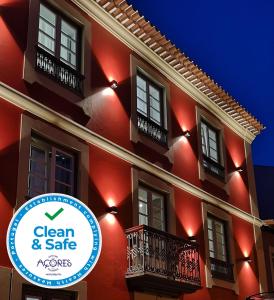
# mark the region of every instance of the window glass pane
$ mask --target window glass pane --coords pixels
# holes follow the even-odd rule
[[[209,128],[208,127],[209,138],[215,141],[216,141],[216,132]]]
[[[157,123],[159,126],[161,123],[161,118],[160,113],[152,108],[151,107],[150,114],[150,119]]]
[[[65,46],[63,47],[65,48],[72,51],[74,53],[76,53],[76,42],[71,39],[65,35],[63,34],[61,34],[61,45]]]
[[[76,41],[77,37],[77,32],[76,28],[66,22],[67,21],[62,20],[61,23],[61,29],[62,33],[68,37],[70,39]]]
[[[39,31],[38,41],[40,46],[46,50],[48,50],[52,53],[54,54],[55,48],[55,41],[53,40],[52,39],[41,32]]]
[[[208,236],[209,240],[213,240],[213,231],[209,229],[208,230]]]
[[[72,183],[72,173],[64,169],[57,167],[56,166],[55,179],[55,180],[71,185]]]
[[[165,230],[164,225],[165,227],[165,221],[164,202],[164,197],[161,195],[154,193],[152,193],[152,217],[153,217],[152,221],[152,225],[153,227],[161,230]]]
[[[76,55],[70,51],[66,48],[65,49],[62,45],[61,47],[61,51],[60,54],[61,60],[69,65],[73,68],[75,69],[76,65]]]
[[[54,40],[55,38],[55,27],[44,20],[45,19],[40,18],[39,21],[39,28],[41,32],[50,37]]]
[[[139,225],[148,225],[148,220],[147,216],[146,216],[139,214]]]
[[[141,89],[142,88],[137,87],[137,97],[144,101],[145,103],[146,101],[146,92]]]
[[[201,122],[201,133],[202,147],[203,155],[204,153],[207,157],[208,155],[208,140],[207,131],[207,127],[205,123]]]
[[[29,196],[33,197],[34,196],[48,192],[47,191],[47,180],[30,174],[29,176],[28,185],[28,192]]]
[[[46,20],[53,25],[55,25],[56,21],[56,15],[50,10],[45,6],[42,4],[40,4],[40,16],[44,18]]]
[[[218,156],[217,151],[210,149],[210,159],[211,157],[214,161],[218,162]]]
[[[149,88],[149,92],[152,97],[156,100],[160,101],[160,94],[159,90],[154,87],[150,85]]]
[[[61,193],[70,195],[72,194],[72,190],[71,187],[58,182],[55,182],[55,192],[57,193]]]
[[[137,87],[141,88],[143,91],[146,91],[146,81],[138,75],[136,76],[137,80]]]
[[[47,188],[47,154],[45,150],[37,147],[33,145],[31,145],[30,152],[29,166],[28,183],[28,195],[32,197],[46,192]]]
[[[56,31],[55,27],[56,23],[56,15],[49,9],[42,4],[40,4],[40,9],[39,26],[38,41],[39,45],[43,47],[45,50],[50,51],[53,55],[55,51],[55,37]]]
[[[145,215],[149,214],[148,213],[147,208],[147,203],[143,202],[144,201],[139,201],[139,212]]]
[[[146,202],[147,202],[147,191],[144,189],[140,187],[139,186],[138,193],[138,198],[143,201]]]
[[[214,252],[214,245],[213,241],[209,241],[209,250],[213,252]]]
[[[144,115],[147,116],[147,104],[141,100],[137,97],[137,111],[138,111]]]
[[[150,97],[150,106],[155,109],[155,110],[160,111],[160,102]]]
[[[66,168],[71,170],[73,167],[73,157],[57,150],[56,153],[56,165]]]

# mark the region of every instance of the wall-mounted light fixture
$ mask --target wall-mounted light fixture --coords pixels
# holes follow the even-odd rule
[[[189,130],[184,130],[186,131],[182,131],[184,132],[182,133],[184,137],[188,138],[192,135],[191,134]]]
[[[240,258],[236,261],[240,262],[243,262],[252,263],[252,260],[250,256],[246,256],[244,257]]]
[[[242,261],[250,263],[252,262],[252,260],[250,256],[246,256],[248,257],[244,257],[242,260]]]
[[[114,90],[118,87],[118,84],[116,80],[112,80],[110,83],[110,87]]]
[[[107,212],[111,214],[118,214],[118,208],[115,206],[111,206],[107,208]]]
[[[189,241],[193,242],[197,242],[197,240],[196,236],[189,236],[188,240],[189,238]]]
[[[240,166],[236,168],[235,171],[239,172],[239,173],[243,172],[243,167]]]

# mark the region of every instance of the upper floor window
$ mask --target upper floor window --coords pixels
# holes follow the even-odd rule
[[[42,71],[50,77],[65,86],[80,94],[84,91],[82,86],[83,76],[77,71],[80,71],[80,29],[57,11],[42,3],[40,3],[38,37],[36,67],[39,71]]]
[[[79,53],[80,49],[79,34],[79,30],[76,26],[60,15],[48,7],[41,3],[40,5],[39,20],[38,41],[38,45],[58,59],[60,60],[74,69],[79,69],[80,56]]]
[[[28,196],[33,197],[40,194],[51,192],[57,192],[75,196],[76,187],[75,186],[75,157],[74,153],[69,152],[56,145],[43,140],[36,136],[32,136],[32,141],[30,147],[29,167],[28,178]]]
[[[201,129],[202,149],[204,155],[205,155],[211,159],[216,162],[219,162],[219,157],[220,157],[219,153],[218,138],[218,131],[203,121],[201,123]]]
[[[224,168],[221,164],[221,160],[220,143],[219,138],[220,140],[220,134],[219,130],[210,125],[206,122],[203,119],[200,126],[201,130],[201,144],[203,157],[202,162],[203,160],[203,165],[206,169],[208,171],[214,175],[216,175],[222,178],[226,177],[225,176]]]
[[[166,221],[165,200],[165,196],[162,194],[146,187],[142,186],[139,186],[138,191],[139,225],[143,225],[142,224],[150,226],[159,230],[166,231]]]
[[[69,1],[29,0],[29,9],[27,47],[25,52],[23,74],[23,79],[31,84],[36,83],[50,90],[73,103],[77,103],[83,98],[90,94],[91,87],[90,82],[91,53],[90,49],[91,41],[91,25],[89,20],[85,18],[77,8],[72,6]]]
[[[211,268],[211,272],[213,277],[219,278],[227,280],[233,280],[233,270],[232,266],[229,261],[229,257],[227,241],[227,234],[226,225],[225,221],[219,219],[209,214],[207,218],[208,232],[209,254]]]
[[[153,122],[160,126],[163,126],[163,94],[162,89],[150,80],[140,73],[138,73],[136,78],[137,82],[137,111],[141,114],[146,117]]]

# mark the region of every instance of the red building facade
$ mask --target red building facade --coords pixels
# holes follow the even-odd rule
[[[261,124],[243,108],[131,7],[125,1],[89,0],[58,1],[20,0],[2,0],[0,22],[0,147],[1,151],[0,200],[0,240],[1,248],[0,261],[1,299],[168,299],[172,297],[179,299],[244,299],[249,295],[267,290],[261,232],[260,227],[262,223],[258,216],[250,145],[262,128]],[[5,249],[5,238],[8,225],[14,211],[30,197],[46,192],[63,192],[79,198],[90,207],[98,218],[102,230],[103,244],[101,256],[94,270],[85,280],[65,290],[53,291],[31,286],[13,269]]]

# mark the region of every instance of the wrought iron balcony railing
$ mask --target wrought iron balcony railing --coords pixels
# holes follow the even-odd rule
[[[81,96],[83,93],[83,84],[84,76],[72,68],[55,57],[37,45],[36,60],[36,69],[42,72],[60,84],[70,89],[74,92]]]
[[[206,171],[210,172],[210,173],[223,179],[225,178],[225,168],[221,165],[208,157],[205,155],[203,155],[202,159],[203,165]]]
[[[144,225],[126,229],[127,244],[127,256],[128,266],[126,276],[129,286],[134,289],[145,289],[149,291],[156,291],[171,296],[177,296],[184,292],[192,292],[200,288],[201,283],[200,278],[199,255],[198,244],[188,241],[182,239],[172,235]]]
[[[138,127],[139,131],[140,131],[149,136],[156,141],[165,146],[167,146],[168,140],[168,131],[164,128],[155,123],[148,118],[139,113],[137,113]]]
[[[210,258],[211,270],[212,277],[234,282],[233,268],[233,264],[228,263],[230,262],[225,262],[214,258]]]

